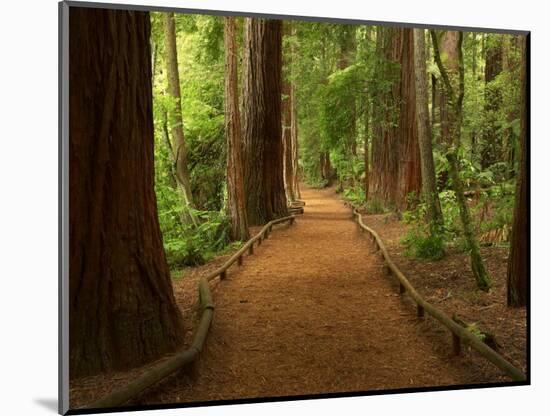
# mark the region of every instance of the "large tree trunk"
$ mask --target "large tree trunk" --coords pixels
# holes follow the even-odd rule
[[[244,160],[244,177],[249,225],[260,225],[273,219],[287,215],[287,210],[283,170],[283,154],[281,121],[282,21],[246,18],[245,25],[244,70],[243,78]]]
[[[379,104],[373,107],[373,134],[371,154],[371,184],[370,188],[371,198],[380,201],[385,205],[393,205],[395,201],[395,195],[397,187],[398,154],[395,150],[397,146],[397,129],[391,126],[397,125],[398,120],[396,106],[399,88],[399,78],[391,68],[391,64],[395,62],[397,58],[394,39],[399,29],[377,27],[376,36],[376,54],[378,58],[375,70],[377,78],[385,80],[392,85],[383,90],[378,91],[373,101]]]
[[[420,149],[423,197],[427,206],[427,219],[433,223],[442,223],[442,215],[440,203],[436,185],[435,173],[435,169],[433,157],[431,123],[429,118],[427,80],[425,48],[425,33],[424,29],[414,29],[414,66],[416,93],[416,109],[419,147]]]
[[[408,195],[412,192],[419,194],[421,189],[420,155],[418,147],[413,66],[412,29],[381,28],[377,28],[377,54],[380,58],[376,70],[378,77],[387,81],[391,87],[378,93],[376,100],[381,104],[375,107],[376,113],[373,117],[373,126],[371,184],[370,190],[373,198],[382,201],[385,205],[400,209],[408,208]]]
[[[488,290],[491,285],[491,281],[486,271],[480,254],[479,245],[474,233],[469,209],[464,194],[464,189],[459,173],[458,149],[460,145],[462,117],[462,105],[464,94],[464,70],[462,50],[462,32],[447,31],[438,36],[435,31],[431,30],[431,34],[435,59],[440,71],[442,80],[445,90],[445,98],[441,103],[441,112],[446,116],[442,119],[442,123],[445,127],[442,131],[442,141],[447,147],[447,159],[449,163],[449,173],[459,208],[464,237],[470,254],[471,268],[478,287],[483,290]]]
[[[182,319],[174,298],[170,275],[164,253],[157,215],[156,199],[154,191],[152,91],[149,14],[144,12],[80,8],[70,7],[70,28],[71,38],[69,54],[70,81],[69,138],[69,244],[70,376],[75,377],[94,374],[103,371],[125,369],[145,363],[175,349],[182,340]]]
[[[521,78],[520,136],[521,147],[520,162],[520,172],[516,187],[514,214],[512,229],[510,251],[508,263],[507,278],[507,302],[509,306],[526,306],[528,295],[527,287],[528,269],[528,246],[529,242],[528,213],[527,203],[529,186],[526,160],[528,148],[527,143],[528,138],[527,111],[527,85],[526,81],[527,65],[527,39],[524,35],[521,39],[521,53],[522,57]]]
[[[244,182],[242,160],[242,138],[238,94],[238,75],[236,37],[235,32],[235,17],[224,17],[225,70],[225,131],[226,139],[227,177],[228,211],[231,221],[231,236],[233,240],[247,241],[249,237],[248,224],[246,210],[246,200],[244,192]]]
[[[284,180],[287,200],[291,202],[296,200],[296,196],[294,190],[295,177],[293,158],[294,154],[292,136],[292,113],[293,107],[292,100],[290,75],[291,61],[291,54],[284,54],[284,62],[285,76],[282,85],[282,136],[284,155]],[[290,22],[284,23],[285,27],[284,33],[287,37],[290,33]]]
[[[422,187],[420,150],[418,143],[418,133],[416,111],[416,98],[414,64],[414,44],[413,29],[400,29],[400,36],[402,44],[399,60],[401,69],[399,102],[400,100],[400,112],[398,138],[399,161],[398,166],[398,187],[395,204],[398,209],[403,210],[412,208],[411,201],[408,197],[412,195],[420,196]]]
[[[187,162],[187,153],[183,130],[183,121],[181,109],[181,96],[178,66],[176,37],[174,13],[164,13],[165,57],[167,67],[168,89],[169,94],[174,101],[173,109],[170,113],[170,121],[173,139],[175,169],[178,182],[181,186],[183,195],[188,205],[193,207],[193,201],[190,182],[190,177]]]

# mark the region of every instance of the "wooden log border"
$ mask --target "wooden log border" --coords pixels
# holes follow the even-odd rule
[[[248,250],[249,255],[253,255],[253,246],[255,242],[261,243],[262,238],[266,238],[273,226],[281,223],[288,222],[292,225],[295,221],[295,217],[292,215],[271,221],[262,228],[258,234],[249,240],[220,267],[199,280],[198,288],[199,292],[199,302],[201,310],[201,317],[191,345],[188,349],[178,353],[151,368],[125,386],[84,407],[88,409],[100,409],[120,406],[179,369],[191,363],[197,359],[203,348],[213,319],[214,307],[209,283],[217,278],[224,279],[230,266],[237,262],[241,265],[244,254]]]
[[[371,235],[377,251],[380,251],[387,267],[392,275],[396,277],[399,283],[400,293],[408,293],[417,306],[417,317],[423,317],[425,312],[438,321],[450,331],[452,335],[453,353],[457,355],[460,351],[460,342],[468,345],[492,363],[515,381],[526,381],[526,377],[521,370],[515,367],[497,352],[481,341],[469,331],[455,322],[444,313],[423,299],[405,276],[392,260],[380,236],[372,229],[364,224],[361,215],[353,205],[350,205],[352,210],[353,216],[360,227]]]

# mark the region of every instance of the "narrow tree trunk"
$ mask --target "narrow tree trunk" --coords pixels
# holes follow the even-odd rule
[[[449,172],[459,207],[463,233],[470,255],[471,267],[479,289],[488,290],[491,285],[491,281],[486,271],[481,257],[478,243],[474,233],[469,210],[464,194],[464,188],[459,175],[458,149],[460,144],[462,117],[462,105],[464,94],[464,70],[462,50],[462,32],[448,31],[443,33],[439,40],[435,30],[430,30],[435,58],[440,71],[445,90],[445,98],[442,102],[442,113],[445,105],[445,119],[441,119],[447,128],[442,129],[443,134],[442,141],[447,145],[447,159],[449,163]]]
[[[150,31],[149,14],[144,12],[71,7],[69,20],[71,37],[69,52],[70,105],[69,114],[69,230],[69,320],[70,340],[69,361],[71,378],[113,370],[123,370],[148,362],[176,349],[183,339],[181,315],[174,298],[169,270],[166,262],[158,220],[154,181],[154,132],[152,110]]]
[[[162,123],[162,131],[165,144],[170,156],[171,160],[175,160],[173,147],[170,140],[168,126],[168,117],[167,110],[163,107],[161,111]],[[172,173],[169,177],[169,181],[170,185],[174,190],[178,190],[178,185],[176,177],[175,166],[172,164],[170,167]]]
[[[246,200],[244,192],[244,183],[242,157],[242,138],[238,94],[238,74],[236,38],[235,31],[235,17],[224,17],[225,71],[225,125],[227,169],[226,173],[227,179],[227,208],[231,221],[231,236],[233,240],[247,241],[249,236],[246,208]]]
[[[442,223],[442,215],[440,203],[436,185],[435,172],[435,168],[433,156],[431,127],[429,117],[425,47],[425,42],[424,29],[414,29],[414,69],[415,75],[418,140],[420,150],[422,177],[422,184],[423,194],[427,207],[427,219],[433,223]]]
[[[292,152],[293,178],[293,193],[296,198],[301,198],[299,183],[299,154],[298,131],[297,105],[296,84],[293,78],[290,82],[291,131]],[[296,55],[295,43],[291,42],[291,56],[293,60]],[[296,25],[292,25],[292,36],[296,37]],[[291,74],[294,76],[293,66],[291,64]]]
[[[352,95],[347,95],[341,104],[349,111],[350,116],[349,121],[350,121],[343,132],[342,137],[349,158],[352,160],[357,153],[356,146],[356,131],[355,127],[356,121],[356,108],[355,97]],[[343,32],[341,36],[339,47],[339,53],[337,65],[339,70],[343,70],[350,66],[350,62],[352,62],[354,54],[356,50],[355,41],[355,27],[352,25],[344,25],[341,29]],[[353,181],[355,178],[351,177]]]
[[[431,105],[432,103],[431,112],[431,126],[432,132],[434,131],[436,120],[436,109],[438,106],[438,98],[437,83],[437,79],[436,77],[433,73],[431,76]]]
[[[174,153],[175,160],[174,162],[178,182],[181,186],[183,195],[188,205],[193,207],[193,202],[187,160],[187,153],[183,130],[183,122],[181,110],[181,96],[177,54],[177,48],[175,26],[174,13],[164,13],[165,56],[167,68],[168,88],[168,92],[174,101],[174,105],[173,110],[170,115],[170,121],[173,139]]]
[[[528,293],[527,289],[528,269],[528,246],[529,242],[528,213],[527,203],[529,186],[527,165],[526,161],[528,149],[527,142],[528,138],[527,109],[527,84],[526,80],[527,68],[527,38],[522,35],[521,40],[521,101],[520,114],[520,141],[521,145],[519,175],[517,180],[513,223],[512,228],[510,250],[507,273],[507,300],[508,306],[525,306],[527,303]]]
[[[260,225],[273,219],[287,215],[287,210],[283,170],[283,153],[281,125],[281,113],[282,25],[282,21],[251,18],[247,18],[245,24],[244,73],[243,92],[244,126],[244,173],[248,220],[250,225]]]
[[[472,77],[474,88],[477,88],[477,43],[477,35],[474,31],[472,34],[472,50],[473,48],[472,55]],[[474,129],[472,129],[470,139],[470,145],[471,149],[470,150],[471,160],[473,160],[477,153],[477,131]],[[474,94],[475,108],[478,108],[478,103],[477,94]]]
[[[287,200],[291,202],[295,201],[296,197],[294,193],[294,172],[292,138],[292,99],[290,77],[291,54],[288,53],[284,55],[284,65],[285,75],[282,84],[282,136],[284,155],[283,161],[284,163],[284,181]],[[285,37],[289,37],[290,31],[289,22],[283,22],[285,28],[284,31]]]

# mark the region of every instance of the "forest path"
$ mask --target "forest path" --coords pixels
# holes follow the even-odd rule
[[[416,318],[415,309],[398,295],[396,283],[384,273],[383,263],[372,251],[372,247],[351,219],[350,211],[331,189],[317,190],[305,188],[301,197],[306,201],[305,214],[298,217],[294,226],[278,226],[256,250],[254,256],[244,258],[244,266],[230,268],[226,279],[214,287],[213,296],[216,307],[212,327],[203,353],[194,371],[180,373],[159,384],[139,399],[139,403],[180,402],[296,395],[457,384],[480,382],[480,375],[464,364],[468,357],[451,357],[450,336],[443,330],[434,332],[432,323]]]

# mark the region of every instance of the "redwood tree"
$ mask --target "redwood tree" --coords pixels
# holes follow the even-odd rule
[[[290,128],[291,136],[293,175],[293,193],[295,198],[300,198],[299,175],[300,174],[299,167],[299,154],[298,131],[297,99],[296,88],[296,83],[294,79],[294,70],[291,64],[291,69],[290,94],[290,111],[291,119]],[[290,53],[291,57],[294,57],[296,53],[294,41],[291,42]],[[292,24],[292,28],[291,32],[294,39],[296,36],[296,26]]]
[[[151,79],[150,20],[147,12],[81,8],[70,7],[69,78],[70,82],[69,137],[69,315],[70,345],[69,360],[71,377],[84,376],[115,369],[125,369],[145,363],[175,349],[182,340],[182,319],[174,298],[169,270],[165,258],[159,226],[154,188],[152,90]]]
[[[379,57],[376,70],[377,77],[390,87],[377,88],[376,101],[381,104],[373,108],[373,118],[372,163],[370,175],[371,184],[370,189],[372,197],[398,209],[408,209],[408,195],[412,193],[420,194],[421,187],[420,154],[418,147],[418,135],[416,123],[416,114],[413,49],[413,29],[399,29],[378,27],[377,32],[377,41],[376,50]]]
[[[395,107],[398,96],[398,84],[399,76],[394,69],[396,58],[393,40],[397,33],[397,29],[378,26],[376,33],[376,54],[377,58],[375,70],[375,79],[383,79],[385,83],[377,83],[378,87],[374,93],[374,102],[379,104],[373,107],[373,134],[371,150],[371,170],[369,175],[371,182],[370,190],[371,198],[378,200],[386,205],[394,204],[397,185],[397,172],[398,154],[395,150],[397,147],[396,128],[392,126],[397,124]]]
[[[396,197],[396,206],[400,209],[411,209],[411,202],[408,198],[410,194],[419,196],[421,192],[421,159],[418,141],[417,116],[414,62],[414,44],[413,29],[399,29],[399,35],[401,42],[401,49],[399,58],[401,73],[400,72],[399,111],[398,150],[398,189]]]
[[[282,50],[282,22],[277,20],[245,18],[245,35],[243,83],[243,141],[244,181],[247,200],[248,221],[250,225],[258,225],[288,214],[287,208],[283,174],[283,154],[281,122],[281,94]]]
[[[235,17],[224,17],[225,70],[225,126],[227,167],[226,174],[227,178],[228,210],[231,221],[231,235],[234,240],[246,241],[249,237],[248,224],[246,210],[246,201],[244,191],[244,183],[242,161],[242,137],[238,95],[238,80],[237,51],[235,31]]]
[[[527,90],[526,76],[527,68],[526,50],[527,42],[527,37],[521,36],[521,53],[522,57],[521,61],[522,65],[521,70],[521,89],[522,93],[521,97],[520,118],[520,141],[521,145],[519,175],[516,186],[515,203],[510,249],[507,274],[507,302],[509,306],[526,306],[528,294],[527,288],[529,231],[527,218],[528,214],[527,202],[528,196],[528,176],[526,160],[527,156],[527,142],[528,138],[527,131],[527,102],[526,98]]]
[[[287,199],[291,202],[297,198],[294,185],[295,183],[294,176],[295,176],[293,159],[294,155],[292,132],[293,104],[292,99],[290,73],[292,56],[290,52],[284,55],[284,68],[285,72],[282,84],[282,136],[284,155],[283,161],[284,163],[284,180]],[[290,35],[290,22],[284,23],[284,34],[286,38]]]

